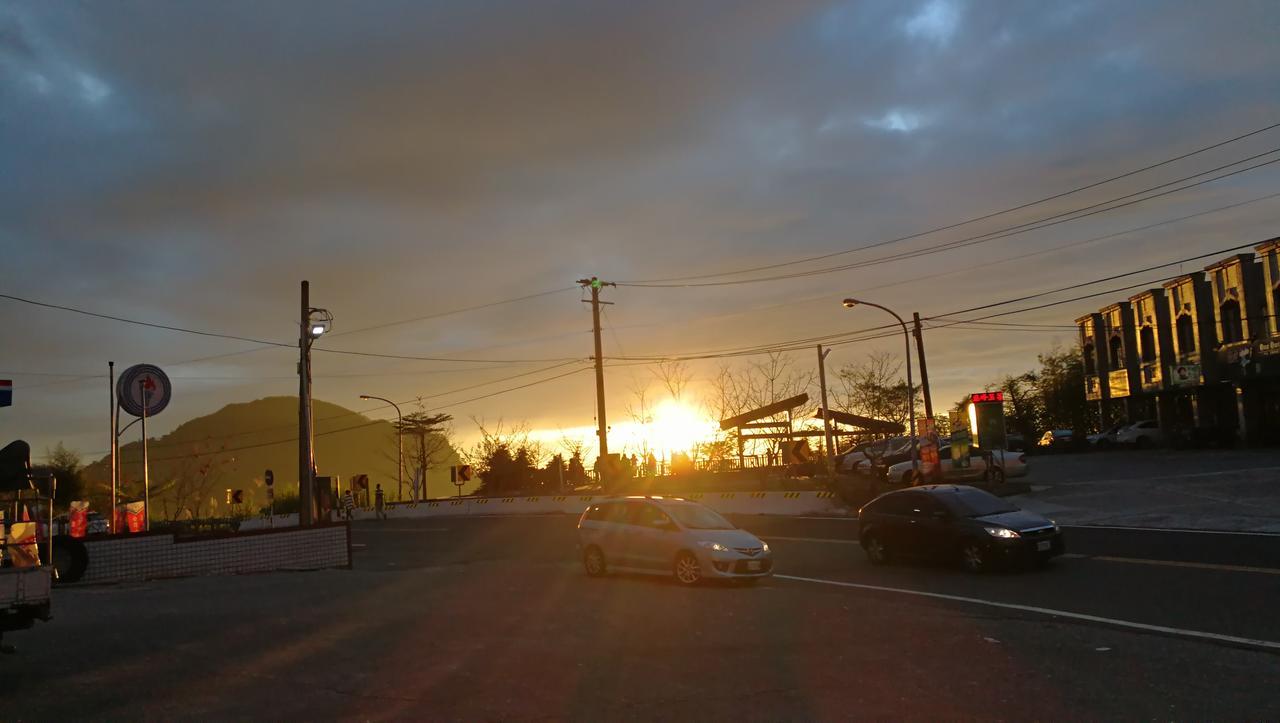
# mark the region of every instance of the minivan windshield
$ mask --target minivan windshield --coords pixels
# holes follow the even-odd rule
[[[684,503],[665,506],[666,510],[685,528],[699,530],[720,530],[735,529],[734,525],[709,508],[695,504]]]
[[[974,488],[959,488],[955,491],[937,495],[952,511],[958,515],[966,517],[979,517],[1017,511],[1018,508],[998,497],[982,490]]]

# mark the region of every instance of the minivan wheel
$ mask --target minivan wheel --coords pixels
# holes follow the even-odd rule
[[[973,573],[980,573],[986,571],[988,567],[987,554],[984,548],[979,544],[975,542],[969,542],[964,544],[961,550],[961,562],[966,570]]]
[[[674,565],[674,577],[680,584],[694,586],[702,580],[702,574],[700,564],[696,556],[689,551],[683,551],[677,555]]]
[[[590,546],[584,551],[583,562],[586,572],[589,576],[598,577],[605,575],[607,572],[607,565],[602,551],[597,546]]]
[[[874,565],[884,565],[890,561],[889,553],[879,535],[871,534],[863,541],[863,548],[869,562]]]

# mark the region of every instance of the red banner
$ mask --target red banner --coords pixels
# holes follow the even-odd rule
[[[89,504],[87,501],[72,501],[70,505],[69,516],[70,532],[70,536],[74,538],[82,538],[86,536],[87,531]]]

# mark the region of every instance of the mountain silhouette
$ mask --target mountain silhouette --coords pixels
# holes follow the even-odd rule
[[[149,440],[151,503],[154,519],[225,516],[232,511],[226,502],[226,490],[244,490],[244,508],[254,510],[267,504],[265,470],[272,469],[276,497],[295,496],[298,490],[297,398],[281,396],[228,405],[211,414],[186,421],[167,435]],[[396,431],[389,421],[371,419],[336,404],[314,400],[315,462],[319,475],[339,475],[344,490],[352,474],[368,474],[371,488],[380,483],[391,501],[398,499],[396,480]],[[121,500],[140,500],[143,496],[142,448],[136,424],[122,436]],[[447,445],[433,458],[428,475],[428,492],[431,497],[455,496],[459,490],[450,482],[448,466],[459,463],[455,449]],[[84,473],[96,509],[106,509],[110,486],[109,457],[86,466]],[[405,436],[405,499],[409,496],[417,440]],[[122,413],[122,426],[134,418]]]

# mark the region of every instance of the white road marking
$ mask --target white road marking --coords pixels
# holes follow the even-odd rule
[[[857,545],[860,542],[856,540],[825,538],[793,537],[767,535],[763,537],[766,541],[771,540],[806,542],[816,543],[845,544]]]
[[[1096,623],[1137,630],[1162,633],[1183,637],[1221,642],[1280,651],[1280,642],[1225,635],[1201,631],[1150,624],[1054,609],[988,600],[977,598],[916,590],[788,575],[775,575],[775,579],[783,579],[857,589],[902,594],[1019,611]]]
[[[361,527],[352,531],[357,534],[363,534],[369,532],[411,532],[415,533],[422,532],[447,532],[450,528],[425,528],[403,527]]]
[[[1280,532],[1244,531],[1218,530],[1211,530],[1184,528],[1169,528],[1113,525],[1095,525],[1089,524],[1065,525],[1059,524],[1063,529],[1090,529],[1136,531],[1143,532],[1164,532],[1219,535],[1229,535],[1275,537],[1280,537]]]
[[[1263,567],[1193,562],[1107,556],[1090,556],[1090,559],[1111,562],[1200,569],[1280,575],[1280,569]]]

